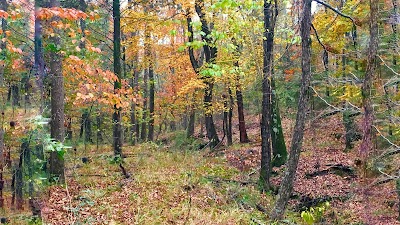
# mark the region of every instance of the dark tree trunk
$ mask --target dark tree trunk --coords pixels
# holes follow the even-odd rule
[[[224,137],[227,136],[228,136],[228,102],[227,97],[224,93],[222,97],[223,99],[224,106],[223,119],[223,127]]]
[[[80,133],[80,137],[81,139],[84,135],[85,144],[86,142],[90,142],[93,143],[92,136],[92,131],[91,126],[92,128],[92,123],[90,115],[91,110],[84,109],[86,110],[82,113],[81,122]]]
[[[154,139],[154,106],[155,96],[155,92],[154,87],[155,89],[155,84],[154,73],[153,68],[149,68],[149,120],[148,137],[148,141],[153,141]]]
[[[229,146],[233,144],[233,139],[232,126],[233,108],[234,102],[231,89],[229,87],[228,91],[229,97],[229,107],[228,112],[227,129],[227,145]]]
[[[122,77],[121,70],[121,41],[120,12],[120,0],[113,0],[113,17],[114,27],[113,38],[114,42],[113,51],[113,57],[114,61],[113,64],[114,68],[114,72],[118,79],[114,83],[114,91],[117,92],[121,87],[121,75]],[[112,119],[113,123],[113,140],[114,156],[121,156],[122,152],[122,135],[121,114],[121,110],[120,106],[114,105],[114,111]]]
[[[302,41],[302,73],[300,94],[298,102],[298,110],[296,118],[296,122],[293,133],[290,155],[287,164],[287,169],[281,183],[277,199],[271,215],[272,219],[280,219],[283,215],[286,208],[289,197],[293,189],[293,184],[299,160],[302,145],[307,109],[309,102],[308,95],[311,77],[311,40],[310,36],[311,22],[311,4],[312,0],[302,0],[303,9],[301,19],[300,30]]]
[[[171,131],[176,131],[176,123],[173,119],[172,122],[171,120],[169,126]]]
[[[42,3],[40,5],[38,0],[36,0],[35,3],[35,23],[34,28],[35,26],[34,37],[34,62],[35,76],[37,77],[36,82],[39,89],[40,103],[40,113],[44,112],[43,111],[44,99],[44,84],[45,68],[45,64],[43,56],[42,35],[42,26],[40,20],[39,20],[37,15],[40,7],[42,7]]]
[[[103,138],[101,128],[102,130],[102,117],[101,113],[98,113],[96,117],[96,125],[97,129],[96,142],[97,148],[101,142],[102,144],[103,142]]]
[[[91,127],[92,125],[91,118],[89,113],[88,111],[87,116],[85,122],[85,142],[88,142],[93,143],[92,136],[92,131]]]
[[[148,86],[148,69],[145,69],[144,73],[143,82],[143,102],[142,113],[141,132],[140,131],[141,137],[141,141],[144,142],[146,141],[147,131],[147,108],[148,102],[147,104]]]
[[[68,116],[67,119],[66,134],[66,139],[71,140],[72,140],[73,135],[72,124],[72,118]]]
[[[206,87],[205,89],[204,96],[205,120],[205,124],[206,128],[207,136],[210,141],[210,146],[214,147],[220,142],[217,134],[213,118],[212,111],[212,103],[213,93],[214,77],[202,77],[203,80]],[[201,28],[202,33],[201,36],[202,40],[207,44],[203,46],[206,62],[210,64],[214,63],[217,56],[217,48],[215,47],[211,38],[211,30],[208,24],[203,11],[204,5],[203,0],[196,0],[195,3],[195,10],[199,17],[202,25]],[[192,66],[195,71],[199,75],[199,70],[201,66],[199,60],[195,60],[194,51],[192,47],[189,47],[189,55]],[[187,20],[188,31],[192,34],[189,37],[189,41],[194,42],[192,20],[188,15]]]
[[[240,143],[246,143],[250,142],[250,141],[247,134],[245,119],[244,112],[243,95],[241,89],[241,87],[239,79],[240,79],[238,74],[237,76],[236,83],[236,95],[238,114],[239,125],[240,139]]]
[[[64,130],[64,84],[62,70],[62,55],[58,49],[50,52],[50,64],[51,86],[51,137],[57,141],[62,143],[65,137]],[[58,152],[50,152],[50,167],[49,171],[50,173],[51,179],[55,178],[61,183],[65,183],[64,170],[64,159],[59,156]],[[54,46],[58,46],[61,44],[60,37],[58,34],[58,30],[55,31],[56,35],[50,38],[51,42]],[[57,0],[51,0],[51,7],[60,7],[60,2]],[[61,20],[57,17],[54,17],[54,21]]]
[[[241,53],[240,52],[241,46],[237,43],[235,39],[233,39],[233,44],[236,46],[237,50],[235,54],[236,59],[234,63],[234,65],[238,72],[235,77],[235,83],[236,97],[238,113],[239,131],[240,143],[246,143],[250,142],[250,141],[247,134],[246,126],[244,113],[243,98],[240,81],[240,75],[239,70],[240,72],[239,60],[238,62]]]
[[[195,124],[195,110],[193,106],[191,106],[190,109],[189,121],[187,131],[187,135],[188,139],[189,137],[193,137],[194,136]]]
[[[19,162],[16,168],[15,175],[15,187],[16,205],[16,209],[18,210],[22,210],[23,208],[23,165],[22,166],[23,160],[23,152],[25,147],[25,143],[23,143],[21,147],[21,150],[19,158]]]
[[[272,159],[271,155],[272,153],[271,133],[272,129],[271,127],[272,115],[272,105],[271,98],[272,92],[271,83],[273,63],[273,56],[274,32],[276,19],[278,11],[277,10],[277,2],[275,1],[274,3],[268,0],[264,0],[264,29],[263,52],[263,76],[262,91],[263,95],[262,99],[262,111],[261,132],[262,144],[261,155],[260,186],[263,191],[268,191],[270,188],[271,163]]]
[[[2,51],[0,54],[0,59],[2,60],[6,60],[6,54],[7,42],[5,41],[1,41],[0,44],[0,48]],[[5,32],[7,29],[7,22],[6,18],[2,18],[1,21],[2,38],[7,38],[6,32]],[[0,9],[6,12],[7,12],[8,8],[8,4],[7,0],[0,0]],[[4,77],[4,67],[2,67],[0,73],[0,84],[3,85]],[[8,100],[9,102],[9,99]]]
[[[204,98],[204,104],[206,112],[205,113],[205,124],[207,136],[211,143],[209,146],[214,147],[220,142],[217,134],[213,119],[213,116],[211,111],[212,103],[212,98],[213,82],[206,82],[206,86]],[[208,79],[210,78],[205,78]]]
[[[4,132],[3,128],[0,128],[0,208],[2,209],[4,206],[4,199],[3,195],[4,185],[5,182],[3,176],[3,170],[5,163],[5,159],[4,154],[5,156],[4,147]]]
[[[16,208],[20,210],[24,209],[23,208],[23,165],[24,157],[26,161],[26,155],[28,154],[29,148],[29,142],[26,140],[25,139],[21,145],[20,155],[19,159],[19,163],[16,170],[15,183],[16,181],[16,187],[15,191],[16,195]],[[29,186],[31,187],[31,181]],[[29,166],[28,169],[29,170],[30,170]]]
[[[14,84],[11,86],[12,98],[12,104],[15,108],[15,106],[20,106],[20,98],[19,89],[18,85]]]

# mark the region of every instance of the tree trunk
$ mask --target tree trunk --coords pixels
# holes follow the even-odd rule
[[[262,113],[261,132],[262,144],[261,155],[260,186],[263,191],[267,191],[270,189],[271,161],[271,149],[272,145],[271,140],[271,136],[272,106],[271,97],[272,93],[271,82],[272,77],[273,57],[274,32],[276,19],[278,11],[277,10],[277,2],[272,3],[272,2],[268,0],[264,0],[264,29],[263,52],[263,76],[262,91],[263,95],[262,100]]]
[[[272,91],[271,99],[272,107],[272,122],[271,120],[272,126],[271,137],[272,141],[272,145],[273,157],[272,166],[277,167],[278,167],[285,164],[287,160],[288,155],[286,146],[281,122],[281,118],[279,108],[278,100],[275,93],[275,83],[273,78],[271,79]]]
[[[392,62],[395,67],[397,64],[397,59],[398,55],[397,51],[398,43],[398,23],[397,21],[393,21],[392,24],[392,28],[393,32],[394,40],[392,41],[394,46],[393,49],[393,55]],[[397,0],[392,0],[393,8],[393,15],[396,15],[398,18],[398,5]]]
[[[194,136],[195,124],[195,110],[193,106],[191,106],[190,109],[189,121],[187,131],[187,135],[188,139],[189,137],[193,137]]]
[[[228,128],[228,102],[227,97],[224,93],[222,97],[223,99],[224,106],[223,119],[223,128],[224,136],[228,136],[228,131],[229,133]],[[228,142],[227,145],[229,145]]]
[[[148,137],[148,141],[153,141],[154,139],[154,106],[155,96],[155,92],[154,87],[155,89],[155,84],[154,73],[153,68],[149,68],[149,120]]]
[[[371,97],[371,89],[374,76],[376,69],[378,45],[378,1],[370,0],[370,38],[368,50],[367,66],[363,84],[361,92],[362,92],[362,104],[364,112],[363,125],[363,137],[360,149],[361,155],[365,161],[367,156],[373,148],[372,143],[372,138],[373,110],[370,95]]]
[[[220,142],[216,131],[212,113],[212,102],[214,81],[213,77],[205,77],[201,77],[206,87],[204,94],[205,123],[206,128],[207,136],[210,142],[210,147],[214,147]],[[206,62],[210,64],[214,63],[217,56],[217,49],[213,43],[211,36],[211,30],[208,24],[203,11],[204,5],[203,0],[195,0],[195,10],[199,17],[202,25],[201,28],[202,33],[201,36],[202,40],[207,44],[203,46]],[[194,51],[192,47],[189,47],[189,55],[192,66],[196,73],[199,75],[199,70],[202,65],[200,65],[200,61],[195,59],[194,55]],[[188,15],[187,20],[188,32],[190,32],[189,39],[189,43],[194,41],[193,35],[194,35],[192,23],[192,19]]]
[[[209,146],[214,147],[220,142],[215,128],[211,106],[212,108],[212,98],[213,82],[207,81],[206,82],[206,87],[204,96],[205,116],[205,124],[207,136],[211,143]],[[205,78],[208,79],[210,78]]]
[[[17,84],[13,84],[11,87],[12,97],[13,101],[12,99],[12,104],[14,107],[19,106],[20,106],[20,93],[19,88]]]
[[[102,128],[102,117],[101,113],[98,113],[96,117],[96,125],[97,129],[96,142],[97,148],[99,145],[99,144],[103,142],[103,138],[101,130]]]
[[[233,139],[232,126],[233,108],[234,102],[231,89],[229,87],[228,91],[229,97],[229,107],[228,112],[227,129],[227,145],[229,146],[233,144]]]
[[[5,182],[3,176],[3,169],[5,165],[5,159],[4,154],[5,156],[4,147],[5,147],[4,142],[4,131],[2,127],[0,129],[0,208],[3,209],[4,205],[4,199],[3,195],[4,185]]]
[[[143,82],[143,102],[142,113],[141,132],[140,131],[141,137],[141,141],[144,142],[146,141],[147,128],[147,106],[148,84],[148,69],[145,69],[144,73]]]
[[[34,28],[35,26],[34,35],[34,62],[35,74],[37,78],[36,81],[37,85],[39,89],[40,103],[40,108],[39,110],[41,114],[43,112],[44,98],[44,84],[45,68],[45,64],[43,55],[42,34],[42,26],[40,20],[39,20],[37,15],[39,11],[39,8],[44,6],[43,5],[39,3],[41,2],[37,0],[35,2],[35,23]]]
[[[302,144],[306,117],[307,107],[309,103],[308,95],[311,77],[311,40],[310,36],[311,22],[311,4],[312,0],[303,0],[303,9],[301,19],[300,30],[302,41],[302,73],[300,94],[298,102],[298,109],[296,118],[296,122],[293,133],[290,155],[287,164],[287,169],[282,180],[276,202],[271,215],[272,219],[280,219],[283,215],[293,188],[293,184],[299,160]]]
[[[113,65],[115,74],[118,78],[114,83],[114,91],[117,92],[121,87],[121,59],[120,61],[121,55],[121,41],[120,12],[120,0],[113,0],[113,15],[114,29],[113,36],[114,42],[113,57],[114,61]],[[122,152],[122,135],[121,114],[121,110],[120,106],[115,105],[114,107],[113,120],[112,118],[113,124],[113,140],[114,156],[121,156]]]
[[[67,118],[66,134],[66,139],[71,140],[72,140],[73,135],[72,124],[72,119],[69,115]]]
[[[238,74],[237,76],[236,83],[236,95],[237,103],[238,115],[239,125],[240,139],[240,143],[246,143],[250,142],[249,138],[248,137],[246,127],[244,113],[243,96],[239,79],[240,79]]]
[[[6,60],[7,55],[6,54],[7,42],[5,41],[1,41],[0,44],[1,53],[0,54],[0,59],[2,60]],[[7,38],[5,30],[6,31],[7,29],[7,22],[6,18],[2,18],[1,21],[2,38]],[[0,9],[6,12],[7,12],[8,8],[8,4],[7,0],[0,0]],[[0,78],[0,82],[1,86],[3,86],[4,76],[4,66],[1,67]]]
[[[64,83],[62,71],[62,56],[59,49],[57,49],[50,52],[50,64],[51,86],[51,137],[57,141],[62,143],[65,137],[64,130]],[[50,173],[51,179],[55,178],[61,183],[65,183],[64,170],[64,159],[59,156],[58,152],[50,152]],[[56,28],[56,35],[50,38],[51,42],[54,46],[58,46],[61,44],[59,32]],[[57,0],[51,0],[51,7],[60,7],[60,2]],[[61,19],[59,17],[55,17],[52,21],[58,21]]]

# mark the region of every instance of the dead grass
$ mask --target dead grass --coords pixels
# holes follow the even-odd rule
[[[252,219],[268,224],[266,214],[257,210],[257,204],[269,209],[271,202],[271,197],[259,193],[255,184],[243,185],[237,182],[244,177],[236,168],[228,165],[224,157],[203,157],[204,152],[193,151],[175,150],[160,147],[153,144],[146,144],[135,147],[127,147],[123,150],[128,156],[124,161],[124,165],[131,175],[128,179],[123,178],[118,165],[110,163],[111,159],[110,149],[103,148],[103,153],[96,152],[93,148],[89,153],[92,161],[85,165],[80,162],[76,165],[68,162],[68,185],[64,187],[50,187],[48,199],[44,204],[43,213],[44,222],[52,224],[251,224]],[[70,158],[69,162],[79,162]]]

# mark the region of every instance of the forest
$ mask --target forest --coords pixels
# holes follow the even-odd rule
[[[174,224],[225,225],[234,224],[271,225],[285,224],[400,225],[400,30],[399,0],[86,0],[0,0],[0,224],[111,224]]]

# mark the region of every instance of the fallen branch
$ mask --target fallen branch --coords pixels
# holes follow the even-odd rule
[[[343,172],[344,173],[352,177],[355,177],[355,170],[351,167],[340,164],[335,164],[333,165],[329,164],[326,166],[330,166],[330,167],[324,170],[318,171],[312,173],[308,173],[304,176],[309,179],[318,176],[330,174],[335,174],[341,176],[343,176]]]
[[[123,166],[121,162],[119,165],[120,169],[121,167],[122,173],[123,174],[125,178],[129,178],[130,176],[130,175]]]

